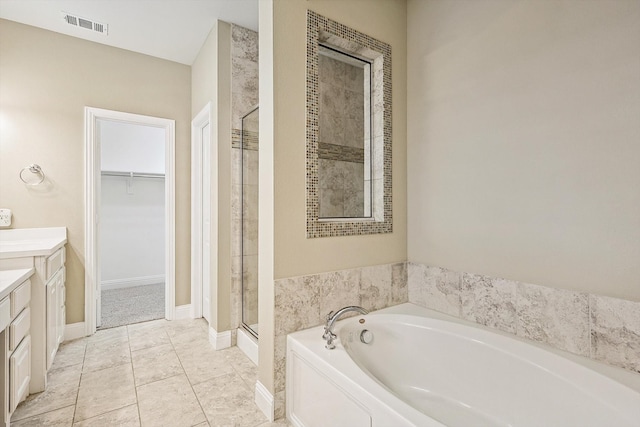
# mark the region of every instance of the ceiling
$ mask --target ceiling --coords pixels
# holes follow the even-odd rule
[[[92,41],[189,65],[193,63],[199,51],[216,20],[222,20],[258,31],[258,0],[0,0],[0,18],[6,19]],[[92,30],[70,25],[63,19],[63,12],[100,23],[108,25],[108,35],[101,34]]]

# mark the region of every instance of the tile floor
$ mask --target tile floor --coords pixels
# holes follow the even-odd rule
[[[270,424],[254,403],[254,389],[258,368],[236,347],[218,351],[213,350],[208,340],[207,324],[203,319],[171,321],[160,320],[99,331],[93,336],[63,344],[60,348],[48,377],[48,389],[44,392],[31,396],[17,408],[12,418],[11,426],[119,426],[172,426],[234,426],[245,427],[290,426],[285,420]]]

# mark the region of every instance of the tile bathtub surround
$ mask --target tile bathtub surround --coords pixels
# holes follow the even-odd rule
[[[274,362],[275,392],[278,397],[276,411],[283,413],[286,364],[286,334],[323,324],[328,313],[348,305],[359,305],[371,311],[406,302],[408,301],[406,263],[399,263],[374,266],[275,280],[275,339]]]
[[[269,423],[253,402],[257,369],[236,346],[220,351],[213,350],[209,342],[206,322],[199,319],[171,321],[160,320],[100,331],[93,336],[65,343],[61,346],[48,377],[48,387],[45,392],[29,396],[17,409],[11,420],[11,426],[117,426],[121,427],[170,425],[175,426],[236,426],[249,427],[288,426],[288,422]],[[93,352],[101,352],[106,356],[114,350],[119,357],[106,357],[103,366],[96,365],[92,356]],[[125,358],[119,356],[123,347],[128,348],[129,357]]]
[[[560,349],[640,373],[640,303],[636,302],[519,282],[473,274],[457,272],[438,267],[408,262],[407,269],[409,302],[510,333],[526,339],[544,343]]]

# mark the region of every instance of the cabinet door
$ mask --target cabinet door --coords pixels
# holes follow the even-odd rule
[[[10,412],[14,411],[20,402],[26,398],[28,394],[31,375],[31,365],[30,361],[31,347],[31,341],[30,336],[26,336],[22,342],[13,353],[10,358],[9,365],[9,375],[10,379],[9,390],[9,400]]]
[[[57,283],[58,277],[56,276],[46,284],[46,329],[47,327],[46,336],[46,366],[47,372],[50,368],[58,348],[57,338],[58,320],[59,305],[58,307],[58,293],[59,287]]]
[[[58,291],[57,289],[57,304],[56,327],[56,338],[57,346],[63,342],[64,338],[64,330],[66,321],[65,304],[65,295],[66,291],[65,284],[65,271],[64,266],[57,282]]]

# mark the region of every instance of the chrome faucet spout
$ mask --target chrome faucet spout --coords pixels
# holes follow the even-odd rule
[[[335,348],[334,340],[337,336],[333,332],[333,328],[335,323],[340,317],[349,312],[357,312],[364,315],[368,314],[367,310],[359,306],[347,306],[340,309],[336,312],[331,311],[326,317],[326,321],[324,329],[323,337],[326,341],[325,349],[326,348],[330,350]]]

